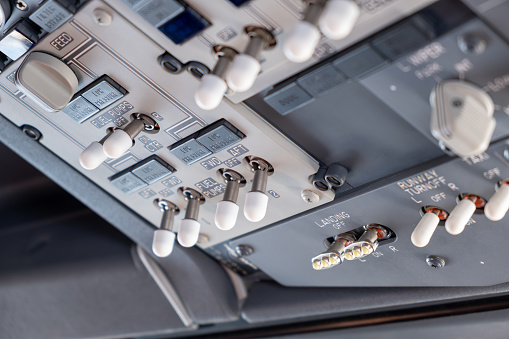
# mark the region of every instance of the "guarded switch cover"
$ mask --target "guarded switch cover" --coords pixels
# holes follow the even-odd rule
[[[15,83],[24,93],[39,104],[43,108],[48,111],[53,112],[59,111],[65,108],[71,100],[78,87],[78,80],[75,73],[63,62],[52,55],[41,52],[34,52],[28,55],[15,74]]]

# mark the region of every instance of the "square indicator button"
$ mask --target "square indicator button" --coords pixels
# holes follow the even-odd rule
[[[82,97],[79,96],[72,101],[61,111],[70,117],[77,122],[81,123],[91,117],[99,111],[99,109]]]
[[[147,184],[139,178],[133,174],[129,172],[127,172],[111,180],[111,184],[123,192],[129,194],[137,191],[142,188],[147,186]]]
[[[157,158],[148,159],[148,161],[143,161],[142,163],[135,165],[131,172],[139,178],[148,184],[151,184],[173,173],[175,169],[165,162],[157,157]]]
[[[190,165],[212,154],[212,152],[194,139],[190,139],[190,140],[179,142],[171,146],[170,147],[170,152],[187,165]]]
[[[118,100],[124,96],[122,92],[107,81],[103,80],[81,94],[83,97],[89,101],[95,106],[100,109],[102,109],[108,106],[112,103]]]
[[[221,123],[216,126],[212,125],[210,129],[206,128],[199,136],[196,140],[201,144],[214,153],[220,152],[220,151],[233,145],[240,141],[244,136],[241,132],[230,124],[225,121],[221,121]]]
[[[152,25],[156,27],[173,18],[179,14],[184,11],[184,7],[174,0],[152,0],[141,6],[136,12]]]

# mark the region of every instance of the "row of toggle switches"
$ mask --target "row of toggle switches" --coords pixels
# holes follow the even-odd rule
[[[277,43],[276,39],[272,32],[265,28],[253,25],[249,25],[243,29],[249,40],[244,52],[240,53],[231,47],[224,45],[216,45],[212,47],[212,52],[217,62],[211,73],[203,75],[201,82],[195,94],[195,103],[204,110],[211,110],[217,108],[228,89],[233,92],[245,92],[251,88],[261,70],[259,59],[260,53],[264,50],[273,49]],[[320,29],[326,37],[335,40],[341,40],[350,34],[360,15],[360,8],[354,0],[305,0],[306,7],[304,19],[298,22],[289,33],[282,47],[285,55],[291,62],[303,62],[311,58],[321,38]]]
[[[394,236],[393,232],[387,227],[377,224],[369,224],[361,228],[340,234],[334,237],[332,244],[325,251],[311,259],[313,269],[318,270],[329,269],[342,263],[346,260],[350,261],[363,258],[375,252],[379,245],[379,241],[388,239]]]
[[[496,191],[491,198],[487,201],[483,198],[474,194],[461,194],[458,198],[458,203],[454,209],[449,213],[443,209],[433,206],[426,206],[421,209],[422,217],[412,233],[411,238],[412,243],[417,247],[425,247],[429,242],[439,224],[443,221],[446,231],[450,234],[457,235],[463,232],[466,226],[476,211],[484,211],[485,216],[492,221],[499,221],[506,215],[509,209],[509,179],[498,181],[496,187]]]
[[[265,217],[269,199],[266,193],[267,178],[275,172],[272,165],[263,159],[257,157],[247,156],[245,160],[254,174],[252,188],[246,195],[244,210],[244,214],[247,220],[254,222],[260,221]],[[239,209],[237,202],[240,188],[245,186],[247,181],[241,174],[231,169],[222,168],[217,171],[218,175],[226,184],[224,197],[217,205],[215,217],[215,225],[222,230],[228,230],[234,227],[237,220]],[[205,198],[196,190],[186,187],[182,187],[178,189],[179,195],[187,201],[186,213],[180,224],[177,233],[178,242],[185,247],[193,246],[198,242],[201,227],[198,218],[199,206],[205,202]],[[173,203],[164,199],[157,199],[153,201],[163,214],[160,228],[154,232],[153,245],[153,253],[160,257],[165,257],[171,254],[174,245],[175,237],[173,226],[174,216],[180,212],[179,208]]]

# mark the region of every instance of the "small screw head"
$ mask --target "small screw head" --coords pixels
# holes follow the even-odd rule
[[[482,35],[473,33],[469,33],[464,35],[459,36],[457,40],[458,46],[461,51],[466,54],[473,54],[477,55],[485,52],[487,45],[487,41]]]
[[[503,153],[505,159],[508,160],[509,160],[509,146],[507,146]]]
[[[434,255],[431,255],[426,258],[426,263],[427,263],[429,267],[437,269],[442,268],[445,266],[445,260],[439,257]]]
[[[240,244],[242,245],[238,245],[235,249],[236,254],[240,257],[247,256],[251,255],[254,251],[254,250],[251,246]]]
[[[22,11],[26,11],[28,10],[28,6],[27,3],[22,0],[17,0],[15,3],[15,5],[17,9]]]
[[[305,202],[310,203],[316,203],[320,201],[320,196],[316,193],[310,190],[303,190],[301,193],[301,197]]]
[[[94,20],[96,24],[103,26],[107,26],[111,24],[112,20],[113,19],[111,15],[104,10],[100,9],[95,9],[92,14]]]

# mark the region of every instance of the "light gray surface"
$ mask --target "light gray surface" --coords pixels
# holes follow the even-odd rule
[[[474,224],[467,226],[464,232],[455,236],[448,234],[444,227],[439,226],[429,244],[423,248],[416,248],[410,241],[410,235],[420,219],[419,210],[424,205],[436,205],[450,212],[456,205],[456,197],[461,193],[473,193],[488,199],[495,192],[495,184],[498,180],[509,177],[509,161],[501,159],[506,146],[503,142],[491,147],[484,158],[467,159],[472,165],[460,159],[453,160],[440,166],[425,165],[407,174],[390,178],[384,184],[369,185],[354,193],[338,198],[333,202],[310,213],[304,213],[290,220],[281,222],[269,229],[234,240],[229,245],[234,248],[242,243],[252,247],[254,251],[247,259],[281,284],[288,286],[469,286],[493,285],[509,281],[508,263],[505,256],[507,226],[509,215],[497,223],[490,221],[482,214],[473,215]],[[372,223],[382,224],[392,229],[397,235],[397,241],[387,246],[380,246],[374,254],[361,261],[346,261],[340,265],[327,270],[314,271],[309,260],[325,250],[323,243],[326,238]],[[438,255],[446,260],[446,266],[441,269],[431,269],[424,260],[430,255]],[[490,170],[497,171],[499,175],[490,176]],[[426,184],[436,188],[428,190]]]

